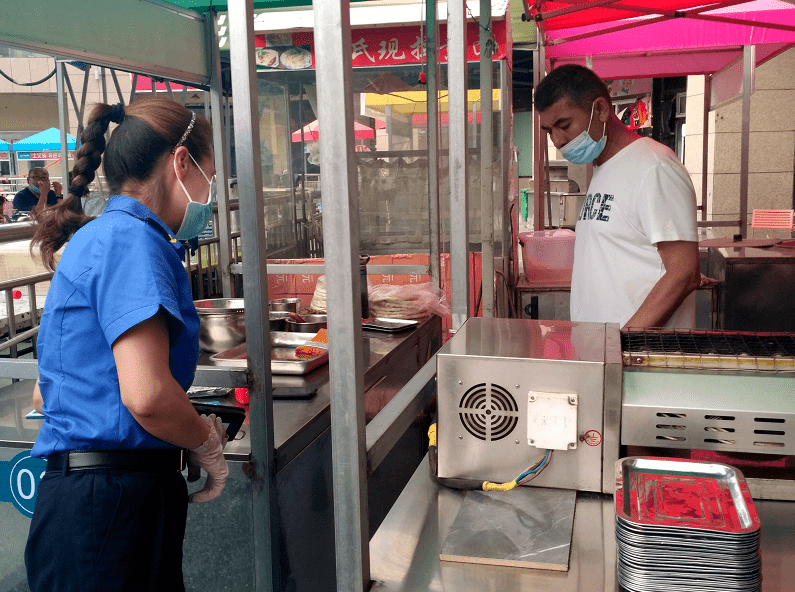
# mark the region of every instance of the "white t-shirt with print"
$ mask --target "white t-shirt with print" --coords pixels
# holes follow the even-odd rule
[[[633,142],[594,170],[594,174],[575,228],[575,252],[571,289],[570,313],[572,321],[616,322],[623,326],[635,313],[665,270],[655,244],[664,241],[697,241],[696,206],[695,190],[688,173],[673,151],[648,137]],[[667,322],[666,328],[695,328],[695,293],[691,293]]]

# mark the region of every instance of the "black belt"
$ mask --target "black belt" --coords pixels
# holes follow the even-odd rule
[[[116,469],[136,472],[159,473],[166,473],[183,470],[183,451],[179,449],[164,449],[160,450],[110,450],[57,452],[50,455],[46,462],[46,472],[56,472],[79,471],[102,469]]]

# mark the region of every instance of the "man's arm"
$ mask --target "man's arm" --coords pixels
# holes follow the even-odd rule
[[[698,243],[687,241],[663,241],[656,245],[666,271],[649,293],[639,308],[621,329],[661,327],[665,324],[688,295],[699,286],[701,282]]]

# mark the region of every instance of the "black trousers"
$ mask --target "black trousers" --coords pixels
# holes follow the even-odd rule
[[[182,572],[182,546],[185,530],[188,500],[186,483],[180,472],[154,474],[113,469],[98,469],[63,473],[46,473],[40,484],[25,553],[28,582],[32,592],[71,592],[184,591]]]

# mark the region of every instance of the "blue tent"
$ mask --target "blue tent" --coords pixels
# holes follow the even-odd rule
[[[8,151],[10,146],[7,142],[1,139],[0,140],[0,151]]]
[[[61,145],[60,139],[61,133],[59,129],[53,127],[13,143],[13,151],[44,151],[61,150]],[[67,150],[74,150],[76,141],[73,136],[67,134]]]

